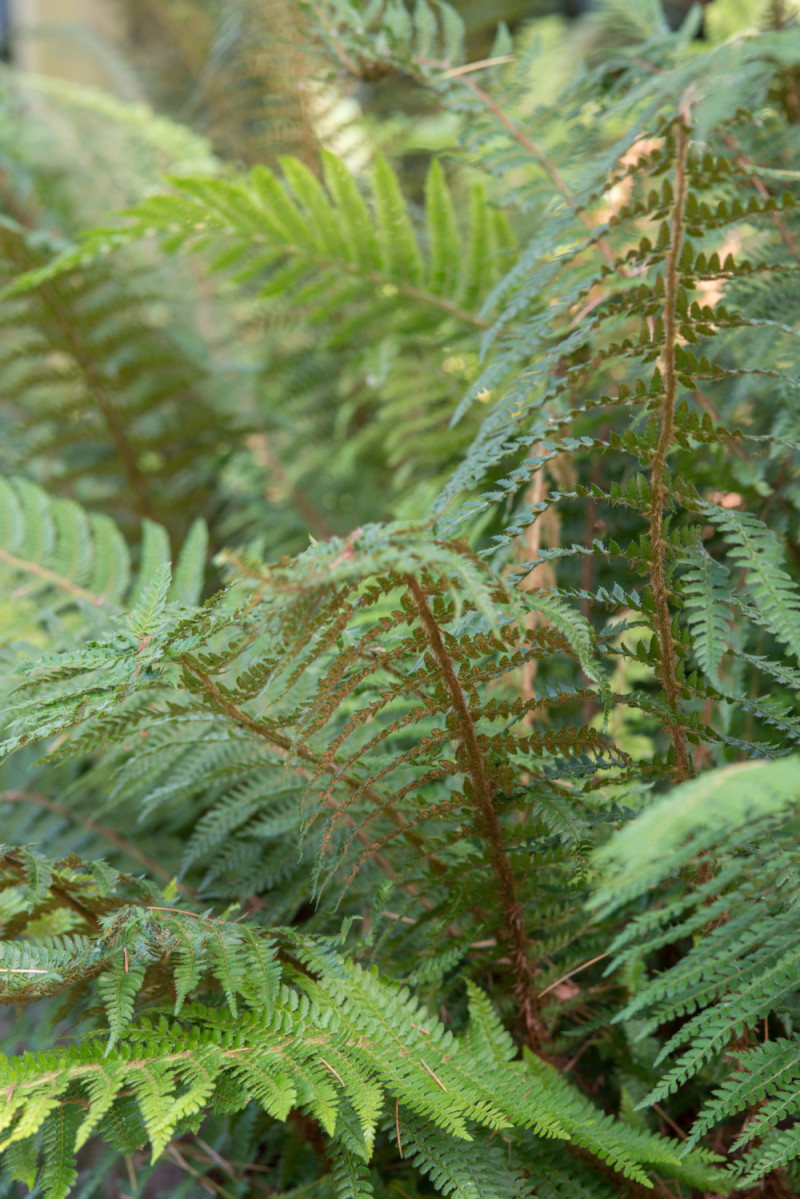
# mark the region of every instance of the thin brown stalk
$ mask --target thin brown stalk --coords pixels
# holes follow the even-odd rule
[[[21,559],[5,550],[0,548],[0,561],[4,562],[14,570],[34,576],[51,584],[73,596],[77,599],[81,599],[98,608],[108,608],[108,603],[103,597],[88,591],[71,580],[37,563],[27,559]],[[11,598],[19,598],[17,593]]]
[[[25,790],[14,789],[0,792],[0,803],[30,803],[57,813],[73,823],[78,823],[91,830],[141,864],[153,875],[167,881],[173,877],[170,872],[128,840],[114,830],[75,811],[65,804],[38,793]],[[191,889],[179,884],[179,889],[187,894],[191,894]]]
[[[687,187],[688,129],[681,120],[676,126],[676,159],[670,247],[666,262],[665,280],[663,376],[659,437],[651,465],[649,538],[651,552],[650,581],[654,604],[654,625],[659,647],[659,674],[669,713],[667,723],[675,754],[674,781],[678,783],[690,778],[694,773],[684,733],[679,718],[680,689],[677,674],[677,661],[673,636],[669,589],[666,581],[667,543],[664,535],[663,518],[668,499],[666,484],[666,461],[673,442],[677,388],[676,354],[678,343],[677,303],[679,287],[679,262],[683,239],[683,221]]]
[[[463,75],[460,81],[484,104],[494,117],[544,170],[558,191],[571,206],[574,202],[572,192],[558,170],[541,148],[528,137],[491,96],[473,80]],[[615,265],[616,258],[612,249],[603,237],[596,241],[599,251],[610,265]],[[590,233],[594,232],[594,223],[587,213],[579,212],[579,218]]]
[[[188,1163],[177,1148],[175,1142],[170,1142],[166,1150],[178,1166],[191,1177],[205,1190],[210,1194],[220,1196],[224,1199],[234,1199],[234,1194],[217,1183],[207,1175],[197,1170]]]
[[[800,248],[795,237],[788,228],[780,213],[772,212],[770,216],[780,236],[787,248],[795,259],[800,261]],[[721,140],[734,154],[736,163],[746,171],[752,164],[751,160],[740,150],[735,141],[728,133],[720,132]],[[762,199],[767,200],[770,196],[769,190],[761,179],[756,174],[747,173],[749,181],[758,192]]]
[[[143,516],[153,517],[144,477],[138,467],[135,453],[101,375],[97,370],[90,356],[86,353],[68,312],[60,297],[57,287],[51,283],[42,284],[40,293],[61,327],[73,357],[85,376],[90,397],[98,408],[112,438],[125,476],[135,499],[138,512]],[[25,208],[16,198],[4,175],[0,174],[0,195],[15,218],[27,228],[33,228],[33,223]]]
[[[266,435],[258,432],[249,438],[247,444],[257,465],[269,469],[271,482],[285,488],[298,511],[315,535],[324,538],[329,538],[336,535],[336,531],[324,516],[313,504],[305,492],[289,479],[287,472]]]
[[[496,880],[515,981],[514,989],[529,1046],[533,1049],[540,1049],[548,1034],[539,1016],[533,990],[533,981],[537,972],[530,956],[531,944],[525,930],[522,905],[517,894],[515,881],[504,845],[501,827],[494,807],[492,786],[463,690],[435,619],[430,609],[422,585],[411,575],[406,575],[405,580],[429,645],[437,663],[451,702],[465,756],[480,827],[488,845],[490,859]]]
[[[509,55],[497,56],[465,64],[461,66],[449,69],[444,73],[443,78],[449,79],[463,76],[467,74],[473,73],[490,68],[494,66],[509,64],[515,60],[515,55]]]
[[[570,979],[575,975],[599,961],[609,956],[605,952],[577,966],[561,976],[542,990],[539,994],[540,998],[552,991],[566,980]]]

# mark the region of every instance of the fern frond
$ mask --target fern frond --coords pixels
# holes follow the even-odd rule
[[[426,262],[395,172],[383,158],[378,161],[371,180],[371,208],[341,161],[327,151],[324,157],[327,191],[302,164],[290,159],[283,160],[285,182],[264,167],[255,168],[249,181],[233,182],[197,178],[173,180],[174,192],[154,196],[129,210],[125,226],[99,234],[75,251],[68,251],[51,265],[20,279],[6,290],[10,296],[39,285],[116,246],[159,233],[169,238],[170,248],[203,246],[212,233],[218,246],[223,238],[230,248],[218,258],[220,270],[236,267],[237,278],[258,280],[262,295],[293,296],[315,322],[324,318],[346,299],[361,306],[362,318],[377,311],[390,315],[402,331],[404,320],[414,330],[452,320],[457,329],[479,329],[483,323],[476,313],[487,288],[503,267],[482,232],[484,284],[477,287],[474,275],[461,278],[467,251],[453,215],[453,201],[440,165],[432,166],[429,186],[430,265]],[[482,191],[473,193],[472,238],[485,229],[491,210]]]
[[[594,909],[616,906],[644,892],[659,880],[711,847],[727,834],[746,830],[748,821],[764,818],[779,818],[797,802],[800,785],[797,756],[792,756],[773,763],[754,762],[733,765],[688,782],[653,805],[632,824],[596,853],[597,859],[608,880],[590,901]]]
[[[5,473],[28,470],[86,503],[99,500],[128,529],[143,517],[165,520],[175,532],[184,533],[188,507],[206,502],[217,483],[208,474],[211,454],[221,464],[219,433],[238,441],[235,424],[214,392],[214,370],[195,331],[165,328],[157,320],[158,305],[175,306],[165,284],[141,264],[120,280],[102,263],[66,252],[72,268],[64,275],[51,269],[58,252],[49,233],[0,221],[0,280],[14,290],[24,272],[32,272],[41,282],[0,309],[0,377],[3,387],[0,421],[3,431],[2,463]],[[199,454],[207,462],[187,471],[188,464]]]
[[[728,644],[731,613],[726,598],[727,571],[703,550],[698,548],[697,555],[687,560],[688,569],[681,579],[681,592],[693,638],[693,650],[702,669],[712,683],[718,686],[720,662]]]
[[[168,536],[162,527],[145,521],[143,551],[138,571],[131,586],[131,555],[121,534],[109,517],[87,513],[73,501],[51,498],[41,489],[24,479],[0,478],[0,567],[6,586],[23,600],[20,618],[21,630],[36,623],[34,604],[60,614],[74,604],[86,615],[94,610],[104,621],[117,614],[123,602],[133,603],[151,582],[154,574],[170,559]],[[180,586],[187,600],[195,603],[203,574],[206,538],[204,522],[198,522],[182,550],[175,587]]]
[[[332,1169],[335,1199],[372,1199],[375,1193],[370,1182],[370,1171],[363,1161],[340,1145],[333,1156]]]
[[[709,504],[700,504],[700,509],[724,534],[731,558],[745,571],[749,594],[748,613],[753,621],[766,628],[785,644],[796,658],[800,659],[800,596],[795,585],[780,563],[781,554],[777,539],[763,523],[750,514]]]
[[[438,1194],[456,1199],[473,1199],[477,1195],[491,1194],[500,1199],[518,1199],[523,1192],[523,1179],[509,1167],[502,1148],[477,1142],[466,1146],[460,1145],[444,1146],[421,1121],[405,1117],[399,1123],[399,1133],[404,1154],[419,1171],[430,1179]]]

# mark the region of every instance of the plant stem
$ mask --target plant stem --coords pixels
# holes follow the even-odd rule
[[[488,845],[490,858],[497,885],[515,979],[514,993],[518,1003],[529,1047],[537,1051],[547,1038],[547,1031],[538,1014],[538,1005],[534,996],[533,983],[537,971],[530,957],[531,944],[525,931],[522,906],[517,894],[515,882],[503,841],[501,827],[494,808],[492,786],[461,685],[435,619],[428,605],[423,587],[412,575],[405,575],[405,580],[427,639],[436,660],[449,695],[461,738],[481,829]]]
[[[546,173],[555,187],[570,206],[575,205],[571,190],[556,167],[545,154],[519,127],[504,111],[492,96],[471,79],[462,76],[460,81],[484,104],[494,117],[529,155],[536,160]],[[604,237],[597,240],[597,248],[610,265],[616,265],[616,256]],[[593,234],[595,227],[594,223],[587,213],[580,211],[578,217],[589,232]]]
[[[13,789],[0,792],[0,803],[31,803],[59,814],[69,821],[80,824],[115,846],[121,851],[137,861],[156,877],[168,882],[173,876],[171,872],[113,829],[84,815],[61,802],[44,795],[26,790]],[[178,889],[185,894],[192,895],[192,889],[178,883]]]
[[[687,186],[686,175],[689,135],[685,124],[680,120],[676,125],[676,159],[670,247],[665,266],[664,343],[663,364],[664,387],[661,402],[659,437],[651,466],[651,492],[649,528],[651,553],[650,580],[655,610],[654,616],[655,632],[659,645],[659,673],[669,712],[667,723],[675,754],[674,781],[678,783],[692,777],[694,772],[679,716],[679,688],[670,603],[670,593],[666,579],[667,545],[663,529],[663,516],[668,498],[666,488],[666,462],[673,440],[677,386],[676,354],[677,344],[677,303],[679,284],[679,262],[683,239],[683,220]]]
[[[58,287],[51,283],[44,283],[40,289],[40,295],[53,314],[61,328],[72,356],[84,375],[88,393],[105,423],[116,450],[120,465],[131,493],[138,516],[154,519],[155,516],[145,480],[138,464],[136,451],[129,438],[122,419],[106,382],[85,345],[67,307],[61,297]]]
[[[800,262],[800,249],[794,236],[787,226],[779,212],[771,212],[770,218],[777,229],[781,238],[794,258]],[[722,141],[735,155],[735,161],[746,171],[752,164],[751,160],[741,151],[733,138],[728,134],[722,132],[720,136]],[[769,190],[761,179],[755,174],[750,174],[750,183],[758,192],[762,199],[767,200],[770,196]]]
[[[106,611],[113,610],[104,597],[88,591],[68,578],[33,561],[18,557],[0,548],[0,561],[8,566],[13,570],[33,576],[46,582],[74,597]],[[11,595],[11,599],[21,599],[28,587],[19,589]]]

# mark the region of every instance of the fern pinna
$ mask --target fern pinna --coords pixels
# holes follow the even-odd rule
[[[13,601],[2,625],[9,668],[3,797],[10,833],[3,858],[1,984],[10,1005],[41,1004],[56,1033],[33,1033],[23,1014],[5,1060],[4,1186],[35,1185],[47,1196],[92,1193],[100,1162],[158,1190],[170,1161],[187,1192],[266,1193],[341,1195],[715,1195],[762,1182],[777,1195],[796,1184],[793,916],[798,654],[794,271],[797,255],[790,95],[800,57],[798,30],[777,30],[700,51],[654,26],[627,48],[598,46],[558,105],[575,137],[529,100],[535,45],[513,50],[502,32],[488,61],[464,64],[459,20],[445,4],[307,4],[336,88],[352,77],[410,79],[464,126],[448,162],[431,165],[422,206],[405,198],[397,171],[380,157],[366,182],[328,151],[317,173],[301,162],[176,177],[5,288],[10,325],[51,298],[127,272],[139,253],[185,255],[244,335],[235,370],[265,382],[210,502],[215,576],[206,576],[206,525],[197,521],[174,556],[158,509],[148,510],[132,557],[114,525],[25,478],[9,478],[0,494],[0,563]],[[333,393],[342,402],[354,467],[390,432],[378,460],[388,475],[374,506],[356,480],[350,531],[327,519],[330,480],[315,481]],[[309,548],[280,558],[284,535],[265,526],[259,455],[313,529]],[[282,310],[292,312],[292,351],[270,358]],[[297,383],[292,414],[270,375]],[[285,479],[274,446],[299,455]],[[260,360],[254,330],[272,347]]]

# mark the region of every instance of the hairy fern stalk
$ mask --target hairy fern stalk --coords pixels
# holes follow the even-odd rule
[[[500,33],[490,58],[465,63],[461,19],[443,2],[315,0],[301,6],[308,53],[329,67],[324,89],[352,103],[358,81],[414,88],[457,132],[418,193],[405,194],[402,169],[361,140],[368,169],[327,145],[248,169],[217,158],[197,136],[143,110],[51,84],[77,137],[105,139],[107,198],[83,197],[44,100],[5,80],[2,104],[24,135],[0,152],[1,616],[5,709],[0,808],[0,998],[6,1006],[0,1067],[0,1196],[168,1195],[612,1199],[616,1196],[794,1195],[800,1187],[800,947],[796,909],[800,888],[800,557],[797,160],[800,29],[785,22],[698,50],[691,22],[671,35],[652,4],[617,39],[601,36],[554,108],[533,102],[538,45]]]

